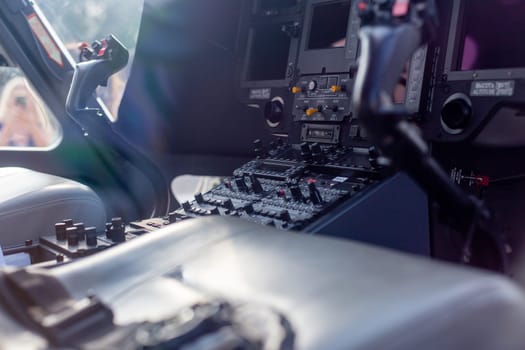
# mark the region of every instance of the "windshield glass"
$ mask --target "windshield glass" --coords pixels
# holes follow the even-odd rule
[[[38,5],[68,49],[74,59],[78,61],[80,43],[85,42],[91,43],[106,37],[110,34],[114,34],[130,50],[130,61],[127,68],[114,75],[110,80],[107,88],[99,88],[98,95],[104,102],[115,119],[118,111],[128,76],[135,50],[143,7],[143,0],[58,0],[35,0]]]

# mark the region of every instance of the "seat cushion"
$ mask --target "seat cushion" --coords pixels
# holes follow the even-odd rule
[[[42,173],[23,168],[9,167],[0,169],[0,244],[4,247],[20,244],[29,239],[35,239],[43,235],[47,235],[54,232],[54,224],[65,219],[73,219],[77,222],[82,222],[88,226],[95,226],[99,229],[103,228],[106,217],[103,203],[97,195],[88,187],[77,182],[56,176]]]
[[[504,277],[342,240],[281,231],[235,218],[212,217],[185,221],[131,241],[93,256],[47,271],[61,282],[75,298],[84,298],[89,290],[112,307],[117,321],[123,324],[148,320],[158,320],[176,314],[184,304],[195,302],[176,285],[182,285],[209,296],[270,306],[285,315],[295,330],[296,349],[413,350],[466,350],[522,350],[525,338],[522,328],[525,323],[525,298],[520,289]]]

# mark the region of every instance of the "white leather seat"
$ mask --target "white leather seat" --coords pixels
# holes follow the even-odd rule
[[[23,168],[9,167],[0,169],[0,245],[4,247],[19,244],[29,239],[35,239],[40,236],[54,234],[54,224],[64,219],[73,219],[77,222],[82,222],[89,226],[95,226],[102,230],[106,218],[104,206],[99,197],[88,187],[77,182],[56,176],[46,174]]]
[[[412,350],[525,350],[525,333],[521,330],[525,322],[525,296],[520,288],[504,277],[347,241],[312,235],[290,233],[237,219],[217,216],[184,221],[87,258],[49,270],[39,271],[57,279],[75,299],[85,298],[89,290],[113,309],[117,323],[126,324],[148,320],[163,320],[177,314],[184,307],[199,302],[200,296],[260,304],[278,311],[286,317],[295,332],[295,349]],[[14,334],[3,331],[0,323],[0,346]],[[198,294],[188,292],[185,288],[189,288]],[[24,349],[38,348],[27,345]]]

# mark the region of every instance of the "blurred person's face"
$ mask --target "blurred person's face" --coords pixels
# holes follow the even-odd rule
[[[24,119],[26,120],[31,118],[31,115],[34,111],[33,101],[29,91],[26,87],[22,86],[17,86],[12,92],[10,99],[10,113],[19,120]]]

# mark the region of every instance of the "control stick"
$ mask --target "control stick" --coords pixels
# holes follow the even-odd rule
[[[76,111],[85,109],[97,86],[107,86],[110,77],[125,67],[129,60],[129,53],[125,46],[112,35],[106,39],[94,43],[91,48],[84,44],[81,48],[81,59],[84,61],[77,64],[69,92],[66,102],[66,107],[69,114],[74,116]]]
[[[450,219],[449,223],[462,232],[469,231],[468,236],[472,235],[480,220],[489,220],[490,214],[483,202],[473,196],[469,196],[459,187],[452,183],[448,175],[433,157],[417,126],[406,119],[409,113],[404,107],[394,105],[392,97],[392,93],[406,63],[417,48],[426,43],[435,35],[438,23],[434,0],[370,0],[358,2],[358,7],[362,20],[360,35],[362,49],[353,97],[356,115],[367,131],[372,141],[379,147],[383,154],[390,158],[399,168],[408,174],[428,193],[431,198],[439,203],[443,214]]]
[[[155,193],[155,206],[151,212],[147,213],[150,217],[159,216],[164,216],[169,212],[171,197],[169,185],[155,163],[148,157],[128,142],[114,130],[112,123],[105,117],[103,111],[98,108],[92,108],[88,106],[93,97],[95,91],[98,86],[106,86],[111,75],[119,71],[127,65],[129,58],[129,51],[115,36],[111,35],[103,40],[94,42],[91,46],[85,44],[81,45],[80,62],[76,66],[66,103],[66,110],[68,114],[81,128],[84,134],[101,157],[105,157],[106,163],[112,164],[106,151],[108,148],[116,152],[121,157],[138,168],[149,180]],[[127,178],[126,174],[120,174],[119,181],[123,181]]]

